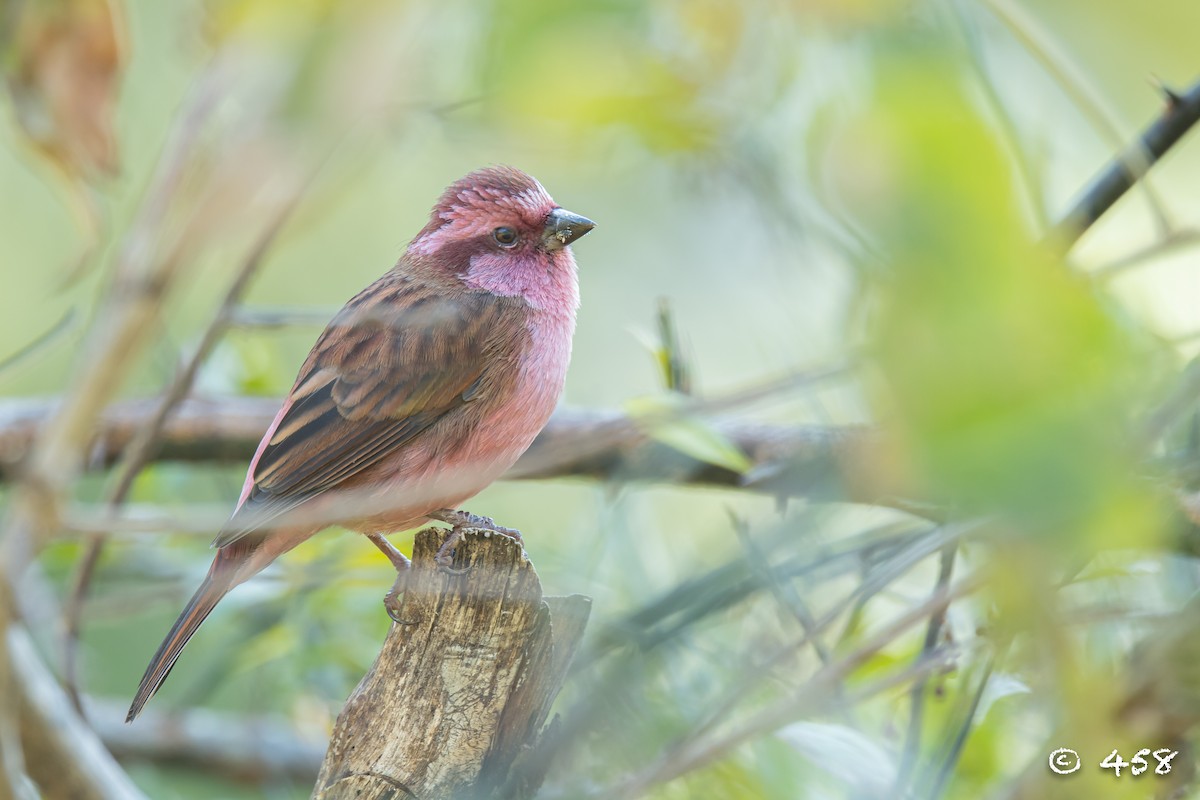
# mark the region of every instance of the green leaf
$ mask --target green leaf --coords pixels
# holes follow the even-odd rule
[[[678,409],[683,398],[675,394],[659,397],[638,398],[625,404],[625,409],[647,436],[700,461],[722,467],[741,474],[747,473],[753,466],[751,460],[729,439],[713,427],[711,423],[696,417],[683,415]]]

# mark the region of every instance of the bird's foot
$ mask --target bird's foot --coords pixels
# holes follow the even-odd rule
[[[403,625],[409,623],[400,617],[400,613],[402,606],[402,599],[407,583],[408,571],[398,572],[392,587],[386,594],[383,600],[383,604],[387,614],[393,622]]]
[[[383,603],[388,616],[395,622],[399,624],[406,624],[399,616],[401,605],[401,599],[407,583],[411,562],[408,558],[391,544],[381,533],[366,533],[367,538],[389,559],[396,571],[397,575],[392,587],[384,597]]]
[[[389,560],[398,573],[406,573],[411,565],[411,561],[381,534],[377,533],[367,533],[366,536]]]
[[[463,536],[461,528],[456,527],[451,529],[435,556],[435,561],[441,571],[453,575],[459,575],[467,573],[470,568],[457,569],[452,566],[456,546]]]
[[[523,544],[523,540],[519,531],[496,524],[492,518],[473,514],[462,510],[443,509],[432,512],[428,515],[428,519],[444,522],[451,525],[453,529],[468,527],[478,528],[502,534],[514,540],[518,543]]]
[[[460,510],[442,509],[429,514],[428,519],[444,522],[452,526],[451,530],[435,556],[435,561],[441,571],[454,575],[464,574],[468,569],[456,569],[452,567],[455,547],[462,538],[464,528],[477,528],[498,533],[511,539],[523,546],[523,540],[518,530],[504,527],[496,524],[493,519]]]

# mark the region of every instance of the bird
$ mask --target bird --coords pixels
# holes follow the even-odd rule
[[[332,523],[364,534],[395,566],[399,578],[384,602],[394,619],[394,600],[409,560],[384,537],[434,520],[489,528],[519,539],[519,533],[459,508],[513,465],[546,424],[564,388],[579,304],[577,268],[571,245],[594,228],[593,221],[559,207],[536,179],[510,166],[492,166],[472,172],[446,188],[394,267],[346,303],[320,335],[251,460],[235,510],[212,544],[217,550],[208,573],[167,634],[146,669],[125,720],[131,723],[166,679],[184,647],[227,592]]]

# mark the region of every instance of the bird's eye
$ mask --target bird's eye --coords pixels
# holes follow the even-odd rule
[[[516,231],[511,228],[506,226],[502,226],[494,230],[493,235],[496,242],[502,246],[507,247],[511,247],[516,243],[517,237]]]

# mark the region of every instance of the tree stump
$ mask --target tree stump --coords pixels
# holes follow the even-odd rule
[[[397,623],[391,627],[379,656],[340,712],[313,794],[314,800],[378,800],[522,797],[537,790],[543,775],[513,767],[521,753],[536,743],[586,626],[591,600],[579,595],[543,598],[539,578],[520,545],[506,537],[469,528],[455,550],[454,574],[437,568],[434,558],[446,531],[429,527],[416,535],[413,560]]]

